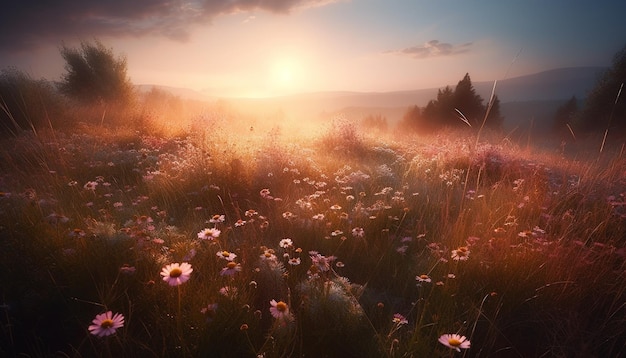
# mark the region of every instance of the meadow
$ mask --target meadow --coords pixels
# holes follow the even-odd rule
[[[308,126],[243,116],[221,104],[190,113],[103,111],[83,109],[71,115],[78,119],[69,126],[47,128],[2,139],[0,155],[0,355],[30,357],[626,357],[626,163],[620,142],[610,142],[599,153],[600,141],[592,138],[561,146],[559,141],[539,148],[496,132],[446,131],[428,136],[377,132],[337,118]]]

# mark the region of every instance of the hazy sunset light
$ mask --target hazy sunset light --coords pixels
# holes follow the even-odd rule
[[[112,1],[105,6],[94,0],[35,5],[15,2],[5,5],[0,18],[0,67],[15,66],[35,77],[57,80],[63,72],[63,62],[58,50],[63,44],[71,46],[96,38],[116,52],[127,56],[129,74],[134,84],[154,84],[188,88],[215,96],[245,96],[260,97],[305,92],[346,90],[372,92],[419,89],[453,84],[467,71],[475,81],[490,81],[534,73],[555,68],[583,66],[608,66],[611,57],[623,44],[623,15],[626,11],[626,5],[620,2],[566,1],[475,2],[459,1],[374,1],[295,0],[274,2],[222,1],[200,1],[132,3]]]

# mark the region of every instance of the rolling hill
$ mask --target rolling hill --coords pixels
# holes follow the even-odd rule
[[[436,98],[438,87],[405,91],[383,92],[315,92],[268,98],[222,98],[236,108],[253,113],[281,113],[287,117],[302,120],[317,119],[340,115],[350,119],[358,120],[369,114],[385,116],[391,124],[400,120],[407,109],[414,105],[425,106],[429,100]],[[533,74],[497,81],[496,92],[501,102],[501,110],[505,118],[505,127],[512,128],[531,121],[540,126],[550,119],[557,107],[573,96],[581,100],[585,98],[598,79],[605,67],[575,67],[554,69]],[[215,98],[204,97],[200,92],[187,89],[161,87],[165,90],[186,98],[211,100]],[[493,81],[472,83],[478,94],[482,96],[486,104],[494,85]],[[453,87],[457,84],[449,84]]]

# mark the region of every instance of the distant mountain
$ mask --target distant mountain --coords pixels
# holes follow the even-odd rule
[[[362,119],[369,114],[385,116],[391,124],[400,120],[408,108],[415,105],[422,107],[437,96],[438,87],[405,91],[383,92],[363,92],[335,91],[306,93],[270,98],[221,98],[240,110],[262,117],[272,114],[279,113],[285,117],[298,120],[325,119],[339,115],[356,120]],[[497,81],[496,92],[501,102],[502,113],[505,117],[505,127],[526,126],[529,121],[539,124],[546,124],[558,106],[573,96],[583,101],[606,67],[574,67],[554,69],[533,74]],[[197,91],[183,88],[149,85],[139,86],[143,92],[155,87],[181,97],[196,100],[216,100]],[[494,82],[485,81],[472,83],[478,94],[482,96],[486,104],[490,96]]]
[[[574,67],[570,68],[562,68],[545,71],[534,74],[517,77],[498,81],[496,85],[496,93],[502,102],[511,102],[545,100],[559,100],[568,99],[575,95],[579,99],[585,98],[597,81],[599,77],[606,68],[604,67]],[[493,85],[493,82],[475,82],[474,86],[477,92],[486,100],[490,97]]]

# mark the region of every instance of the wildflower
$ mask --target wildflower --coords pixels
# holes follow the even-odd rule
[[[452,254],[451,258],[455,260],[456,261],[465,261],[467,260],[470,253],[470,251],[467,246],[462,246],[455,250],[452,250]]]
[[[301,261],[302,260],[298,257],[294,257],[294,258],[289,259],[288,262],[290,265],[295,266],[300,265]]]
[[[274,253],[274,250],[270,249],[266,249],[263,254],[260,256],[262,260],[274,261],[277,259]]]
[[[365,234],[364,229],[361,227],[356,227],[352,229],[352,235],[357,238],[363,238]]]
[[[83,230],[79,228],[74,228],[69,234],[70,237],[77,238],[86,236],[86,234]]]
[[[265,198],[266,199],[273,199],[273,198],[270,194],[270,190],[266,188],[264,190],[263,188],[260,192],[261,197]]]
[[[53,213],[46,217],[46,221],[50,224],[53,225],[57,225],[61,223],[66,223],[70,221],[70,219],[66,216],[61,214]]]
[[[92,191],[95,191],[98,184],[98,182],[93,181],[89,181],[84,185],[84,189]]]
[[[240,227],[245,225],[246,223],[246,221],[240,219],[236,221],[234,225],[236,227]]]
[[[207,306],[202,308],[200,311],[203,314],[208,316],[208,318],[212,319],[216,314],[216,312],[218,308],[218,304],[216,303],[211,303],[213,304],[208,304]]]
[[[289,211],[287,211],[282,214],[283,218],[287,219],[288,220],[294,219],[298,216]]]
[[[124,326],[124,316],[119,313],[113,315],[111,311],[106,312],[101,314],[96,315],[92,322],[93,324],[88,327],[90,333],[99,337],[109,336],[115,333],[117,329]]]
[[[131,275],[135,273],[136,269],[134,266],[130,266],[127,264],[123,264],[120,268],[120,273],[128,275]]]
[[[420,275],[415,277],[418,282],[423,282],[430,283],[432,281],[430,277],[428,275],[424,274]]]
[[[271,300],[270,303],[271,307],[270,308],[270,312],[273,317],[280,320],[289,321],[293,318],[292,317],[289,311],[289,307],[288,306],[285,302],[281,301]]]
[[[237,255],[231,252],[227,251],[220,251],[215,254],[219,257],[228,261],[233,261],[237,256]]]
[[[209,220],[210,223],[221,223],[225,221],[225,215],[212,215],[214,216],[210,219]]]
[[[397,324],[400,325],[408,324],[408,320],[402,315],[398,313],[397,313],[393,315],[393,317],[392,321]]]
[[[280,247],[285,249],[289,248],[293,246],[293,241],[289,238],[285,238],[280,240],[279,245]]]
[[[236,263],[233,261],[229,261],[226,266],[221,270],[220,274],[223,275],[233,276],[236,272],[240,272],[242,269],[240,264]]]
[[[335,204],[331,206],[330,209],[336,211],[341,210],[342,208],[342,207],[336,204]]]
[[[309,254],[311,258],[314,267],[315,267],[320,271],[325,272],[330,270],[330,263],[334,261],[337,257],[333,256],[326,257],[322,255],[315,251],[310,251]]]
[[[163,276],[163,280],[171,286],[177,286],[189,280],[191,274],[193,270],[192,266],[188,263],[184,262],[182,264],[174,263],[167,265],[162,269],[161,276]]]
[[[252,209],[245,211],[245,216],[250,218],[254,216],[258,215],[258,211],[257,213],[256,211]]]
[[[332,232],[331,231],[331,236],[333,236],[333,237],[342,235],[344,233],[341,230],[337,229]]]
[[[221,232],[221,231],[215,228],[207,228],[202,230],[197,234],[197,235],[199,239],[212,241],[220,236]]]
[[[438,340],[440,343],[446,346],[459,352],[463,349],[469,349],[471,343],[465,336],[461,336],[457,334],[445,334],[440,336]]]

